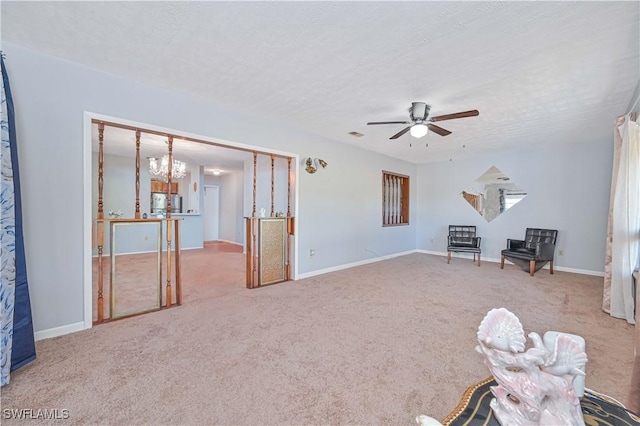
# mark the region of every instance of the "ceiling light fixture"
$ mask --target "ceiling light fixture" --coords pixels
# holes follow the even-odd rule
[[[168,177],[168,171],[169,159],[168,155],[164,155],[162,158],[158,158],[152,157],[149,158],[149,173],[154,176],[160,176],[166,178]],[[186,176],[186,163],[178,160],[173,159],[171,171],[171,178],[174,179],[182,178]]]
[[[410,135],[416,138],[420,138],[426,136],[429,130],[427,125],[423,123],[417,123],[410,128]]]
[[[212,170],[213,175],[218,176],[221,174],[221,171],[217,169],[213,169],[215,170]]]

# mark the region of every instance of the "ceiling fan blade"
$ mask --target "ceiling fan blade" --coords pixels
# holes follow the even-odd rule
[[[371,125],[388,124],[408,124],[411,122],[405,121],[389,121],[385,122],[368,122],[367,125]]]
[[[431,131],[438,134],[442,136],[446,136],[452,133],[452,132],[445,129],[441,127],[437,126],[433,124],[427,124],[427,125]]]
[[[389,138],[392,139],[396,139],[408,132],[412,126],[409,126],[405,128],[391,137]]]
[[[456,113],[433,117],[428,121],[435,122],[460,118],[470,117],[479,115],[479,111],[477,110],[469,110],[471,111],[467,111]]]

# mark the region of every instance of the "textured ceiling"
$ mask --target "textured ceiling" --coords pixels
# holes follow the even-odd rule
[[[129,78],[197,96],[224,107],[286,123],[340,142],[348,143],[416,163],[458,158],[489,149],[611,138],[613,118],[626,112],[640,77],[640,2],[105,2],[2,2],[2,39]],[[413,139],[408,133],[396,140],[387,139],[405,126],[366,126],[367,121],[406,120],[412,101],[423,101],[432,106],[431,116],[473,109],[479,109],[480,116],[438,123],[454,133],[445,137],[430,133],[426,139]],[[347,134],[353,130],[365,134],[360,139]]]

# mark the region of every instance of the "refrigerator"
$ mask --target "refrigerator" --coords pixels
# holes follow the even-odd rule
[[[155,214],[160,213],[166,214],[167,206],[167,194],[154,192],[155,193],[151,193],[151,214]],[[182,213],[182,197],[178,194],[171,194],[171,213]]]

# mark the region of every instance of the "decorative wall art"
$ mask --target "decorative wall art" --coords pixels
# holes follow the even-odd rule
[[[520,188],[498,169],[494,166],[492,166],[474,182],[462,191],[462,197],[488,222],[490,222],[526,197],[527,193]]]

